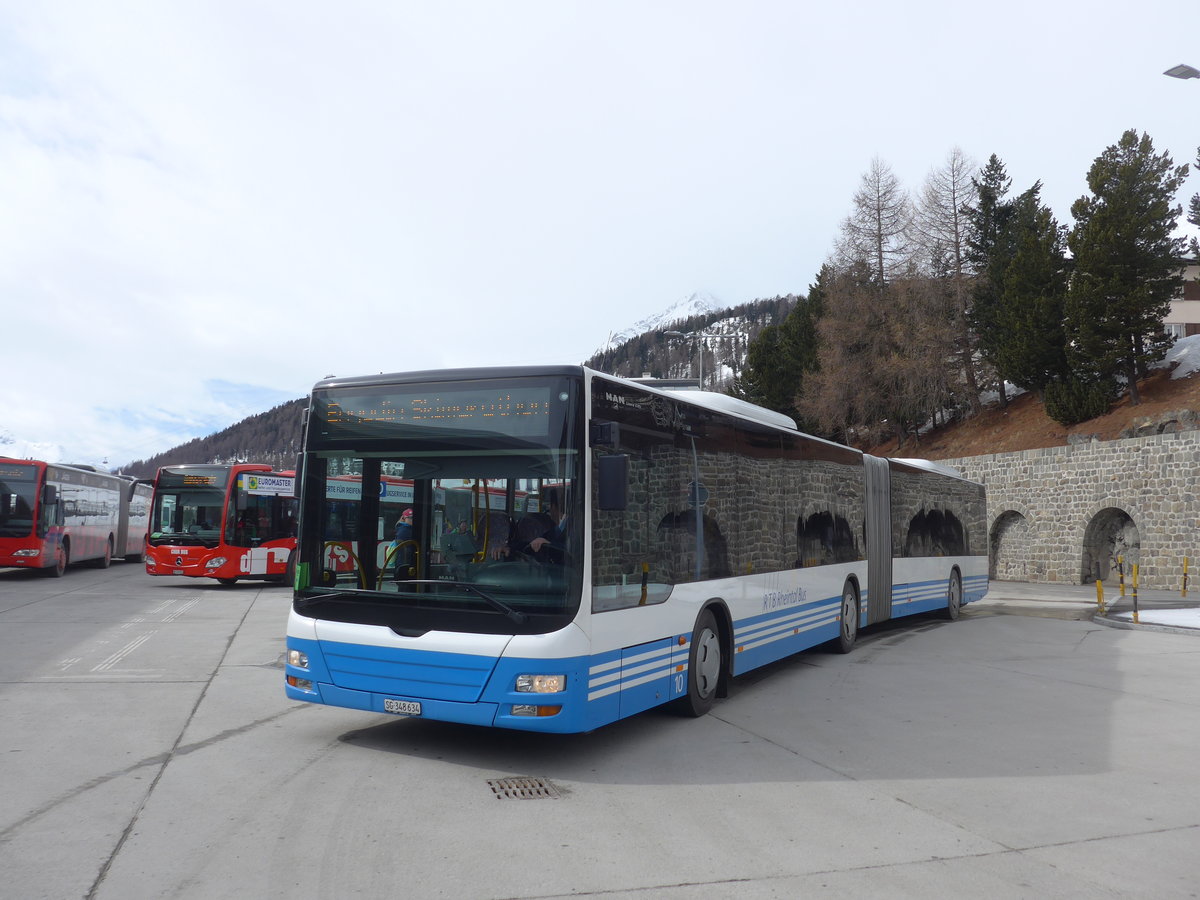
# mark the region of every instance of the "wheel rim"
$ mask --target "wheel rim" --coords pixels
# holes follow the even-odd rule
[[[718,636],[711,630],[705,627],[697,640],[694,674],[697,693],[702,698],[706,698],[715,691],[720,673],[720,646]]]
[[[851,641],[856,637],[858,626],[857,604],[853,589],[848,586],[843,594],[842,609],[842,635],[847,642]]]
[[[962,586],[957,576],[953,576],[951,579],[948,602],[948,607],[952,614],[957,614],[961,608],[962,602]]]

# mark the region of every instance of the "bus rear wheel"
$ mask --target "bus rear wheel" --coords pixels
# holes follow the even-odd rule
[[[687,693],[676,701],[676,711],[691,717],[704,716],[713,706],[723,669],[721,637],[713,613],[706,608],[698,618],[693,632],[689,655],[687,681]]]
[[[942,611],[942,615],[946,620],[953,621],[958,619],[961,611],[963,591],[961,577],[958,571],[953,571],[950,577],[947,598],[947,607]]]
[[[106,569],[110,567],[113,555],[113,543],[111,535],[107,542],[103,555],[92,561],[92,565],[97,568]]]

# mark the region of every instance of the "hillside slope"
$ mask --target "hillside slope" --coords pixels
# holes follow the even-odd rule
[[[1139,384],[1142,401],[1138,406],[1131,406],[1127,394],[1115,403],[1108,414],[1068,428],[1060,425],[1047,415],[1041,402],[1032,394],[1022,394],[1003,408],[996,404],[986,407],[980,415],[928,432],[916,444],[911,440],[899,448],[894,440],[870,449],[874,454],[932,459],[941,459],[1019,451],[1065,445],[1070,438],[1112,440],[1135,433],[1145,419],[1157,423],[1176,418],[1174,414],[1184,410],[1200,413],[1200,373],[1173,380],[1168,369],[1155,372]]]

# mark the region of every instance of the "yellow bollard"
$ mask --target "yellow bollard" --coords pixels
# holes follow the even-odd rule
[[[1136,624],[1140,624],[1139,620],[1138,601],[1138,576],[1139,566],[1135,562],[1132,567],[1132,577],[1133,621]]]
[[[1096,580],[1097,601],[1098,613],[1101,617],[1105,615],[1105,610],[1103,584],[1102,580]]]
[[[1181,594],[1182,598],[1187,596],[1188,582],[1188,557],[1184,556],[1183,559],[1183,574]]]
[[[1126,596],[1124,572],[1124,563],[1123,556],[1118,556],[1118,565],[1120,589],[1120,596],[1122,597]]]

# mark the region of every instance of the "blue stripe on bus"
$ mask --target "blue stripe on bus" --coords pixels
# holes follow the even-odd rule
[[[616,698],[616,717],[624,717],[665,702],[680,694],[676,684],[682,684],[686,690],[686,678],[675,680],[674,676],[686,674],[688,654],[687,642],[681,646],[677,638],[671,637],[592,656],[589,662],[587,699],[590,705],[608,698]]]
[[[734,622],[733,674],[739,675],[757,667],[793,654],[836,637],[840,628],[839,622],[841,599],[840,595],[742,619]]]

